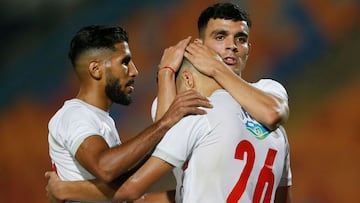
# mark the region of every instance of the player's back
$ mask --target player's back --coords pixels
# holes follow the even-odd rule
[[[288,155],[288,149],[285,131],[281,128],[274,131],[270,132],[247,114],[247,113],[228,93],[223,90],[217,90],[210,98],[214,108],[207,111],[206,117],[209,123],[211,129],[208,135],[204,136],[197,144],[189,160],[188,167],[185,171],[184,186],[184,202],[226,202],[255,202],[256,198],[260,198],[262,203],[265,197],[273,201],[276,189],[282,177],[286,160]]]

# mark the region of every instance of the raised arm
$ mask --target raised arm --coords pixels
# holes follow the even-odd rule
[[[268,129],[273,130],[286,121],[289,115],[288,102],[276,95],[265,92],[253,86],[244,80],[227,66],[215,52],[206,46],[197,42],[189,44],[184,55],[199,71],[212,77],[225,89],[231,94],[246,111],[258,121],[267,127]]]
[[[175,78],[175,74],[178,70],[181,64],[184,54],[186,46],[189,44],[191,37],[182,40],[175,45],[165,49],[159,65],[158,76],[158,90],[157,95],[158,101],[156,114],[155,121],[159,120],[164,114],[167,110],[174,99],[176,95]]]

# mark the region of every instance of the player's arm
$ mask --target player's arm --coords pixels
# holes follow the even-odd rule
[[[263,91],[253,86],[228,69],[228,71],[220,71],[215,73],[214,77],[238,102],[246,111],[258,121],[264,125],[271,130],[275,130],[278,126],[282,124],[287,120],[289,113],[288,103],[277,96]]]
[[[190,114],[206,114],[204,110],[198,108],[199,106],[207,108],[212,108],[207,98],[192,90],[190,90],[176,95],[174,100],[162,118],[144,130],[139,134],[121,145],[111,148],[107,144],[104,139],[96,135],[86,138],[79,147],[76,153],[76,158],[82,166],[99,179],[100,179],[106,182],[110,182],[122,174],[126,172],[149,153],[152,148],[156,145],[165,134],[167,130],[180,120],[184,116]]]
[[[277,188],[275,196],[275,203],[290,203],[292,202],[291,197],[291,190],[290,186],[281,186]]]
[[[165,49],[160,62],[159,67],[157,79],[158,81],[158,90],[157,94],[158,100],[155,121],[159,120],[164,114],[167,110],[174,99],[176,95],[175,74],[179,69],[182,62],[186,46],[189,44],[191,38],[189,37],[182,40],[175,45]]]
[[[150,187],[151,186],[167,173],[173,169],[172,165],[165,161],[156,157],[152,156],[149,160],[126,181],[119,189],[114,195],[115,199],[135,200],[141,198]]]
[[[47,196],[50,201],[55,203],[56,202],[62,202],[63,200],[90,201],[101,201],[112,200],[113,196],[116,191],[117,187],[112,187],[110,183],[105,183],[102,181],[96,180],[74,181],[63,181],[59,178],[55,172],[49,171],[45,173],[45,177],[48,178],[48,183],[46,187]]]
[[[147,193],[145,194],[140,198],[132,202],[135,203],[175,203],[175,190],[169,190],[171,191],[157,192]]]
[[[242,107],[258,121],[267,127],[268,129],[273,130],[286,121],[289,115],[288,103],[279,97],[265,92],[259,89],[254,87],[240,77],[224,64],[220,57],[212,50],[206,46],[200,43],[190,43],[184,55],[197,69],[203,73],[212,77],[235,98]]]
[[[165,193],[151,194],[143,196],[147,189],[163,176],[163,175],[171,170],[173,166],[162,160],[152,156],[144,165],[123,184],[118,188],[111,187],[110,184],[104,184],[103,182],[95,180],[85,181],[61,181],[54,172],[48,172],[44,175],[49,178],[47,188],[48,196],[53,196],[61,200],[71,200],[86,201],[123,200],[134,200],[143,198],[142,201],[149,200],[154,200],[158,198],[163,201],[167,199],[171,201],[170,197],[166,197]]]

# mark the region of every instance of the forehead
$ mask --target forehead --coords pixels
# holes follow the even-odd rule
[[[131,53],[127,42],[121,42],[117,43],[114,45],[115,49],[115,53],[116,55],[120,55],[124,56],[127,55],[131,55]]]
[[[250,30],[248,26],[246,21],[237,21],[222,19],[216,18],[218,19],[211,19],[209,20],[206,28],[205,33],[210,34],[214,31],[216,30],[220,30],[229,32],[234,33],[238,33],[240,32],[249,34]]]

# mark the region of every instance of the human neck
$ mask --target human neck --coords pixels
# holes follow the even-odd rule
[[[80,89],[76,98],[81,100],[89,104],[101,109],[105,111],[109,111],[112,102],[109,101],[104,93],[100,93],[99,91],[94,91],[92,90],[90,91],[84,88],[80,88]]]
[[[197,91],[199,91],[202,95],[207,97],[211,96],[213,92],[219,89],[224,89],[220,86],[221,85],[214,80],[212,79],[205,79],[207,80],[203,80],[200,84],[202,84],[197,86]]]

